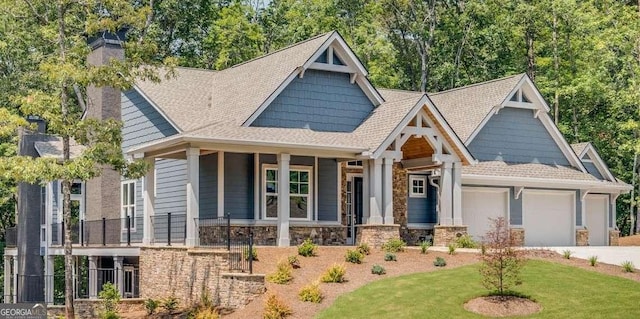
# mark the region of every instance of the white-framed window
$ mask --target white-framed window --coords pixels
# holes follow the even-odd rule
[[[424,198],[427,197],[426,188],[427,190],[427,177],[419,175],[410,175],[409,180],[409,196],[412,197]]]
[[[305,166],[291,166],[289,176],[290,210],[290,218],[294,220],[310,220],[312,209],[312,168]],[[263,219],[276,219],[278,214],[278,171],[277,166],[264,166],[263,173],[263,188],[264,192],[263,199]]]
[[[135,197],[136,183],[134,179],[129,181],[123,181],[121,189],[121,216],[123,220],[122,225],[123,230],[126,230],[126,218],[130,216],[130,228],[133,230],[136,226],[135,219],[136,221],[135,214],[136,208],[135,201]]]
[[[347,163],[347,167],[352,167],[361,168],[362,166],[362,160],[358,160],[354,161],[348,161]]]

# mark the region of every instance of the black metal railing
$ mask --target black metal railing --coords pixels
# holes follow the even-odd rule
[[[229,213],[225,217],[207,218],[195,218],[197,234],[198,246],[227,250],[229,253],[229,262],[230,270],[232,270],[252,273],[253,259],[253,234],[252,227],[248,226],[236,227],[231,227],[231,217]]]
[[[151,217],[151,226],[153,234],[153,243],[165,243],[170,246],[172,244],[184,244],[186,236],[186,214],[176,214],[168,213],[161,215],[156,215]]]
[[[4,234],[6,248],[7,247],[16,247],[17,243],[17,227],[13,226],[15,227],[10,227],[5,229],[5,236]]]
[[[84,245],[100,245],[104,246],[109,245],[118,245],[125,243],[128,245],[142,242],[143,232],[143,217],[138,217],[134,218],[126,217],[127,218],[109,219],[104,218],[97,220],[80,220],[76,225],[72,226],[72,239],[74,244]],[[52,245],[63,245],[65,241],[64,235],[65,223],[55,223],[51,225]]]

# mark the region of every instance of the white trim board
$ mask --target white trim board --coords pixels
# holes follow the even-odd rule
[[[586,162],[590,162],[594,164],[600,173],[605,178],[610,181],[615,182],[616,180],[612,173],[607,165],[601,157],[593,145],[589,142],[585,147],[581,154],[577,154],[581,161]],[[589,159],[583,159],[586,154]]]

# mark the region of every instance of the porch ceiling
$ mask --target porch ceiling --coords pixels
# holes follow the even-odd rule
[[[407,160],[421,158],[430,158],[435,152],[428,142],[426,141],[424,137],[414,137],[409,138],[405,144],[401,147],[403,158]]]

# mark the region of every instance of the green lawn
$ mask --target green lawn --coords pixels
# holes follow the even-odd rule
[[[364,286],[353,292],[339,297],[332,306],[319,314],[316,318],[482,318],[484,317],[463,310],[463,302],[488,292],[481,286],[478,264],[455,269],[410,275],[380,280]],[[543,306],[543,311],[527,318],[640,318],[640,283],[621,278],[588,271],[577,268],[541,261],[529,261],[523,270],[523,284],[516,291],[529,295]]]

